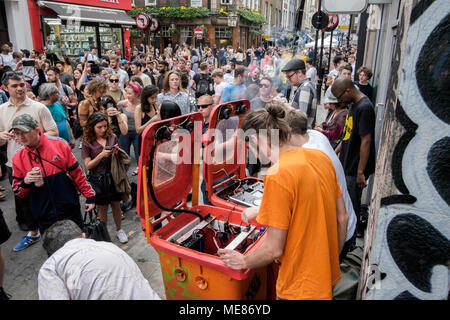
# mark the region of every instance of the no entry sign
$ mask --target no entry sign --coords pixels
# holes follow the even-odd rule
[[[136,24],[138,28],[142,30],[146,29],[149,25],[150,21],[150,18],[144,13],[139,13],[136,17]]]

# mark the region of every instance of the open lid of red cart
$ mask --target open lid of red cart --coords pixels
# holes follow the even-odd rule
[[[153,231],[152,225],[146,225],[146,211],[149,219],[164,211],[153,200],[150,187],[153,187],[154,195],[158,203],[165,208],[171,208],[175,206],[184,206],[188,195],[192,188],[193,180],[193,165],[199,165],[203,119],[202,115],[197,112],[153,123],[146,128],[142,135],[142,145],[139,163],[139,168],[137,198],[137,211],[141,219],[142,226],[144,230],[148,227]]]
[[[205,181],[208,194],[212,194],[219,188],[231,180],[241,179],[245,178],[245,172],[247,153],[245,144],[242,140],[238,138],[238,130],[241,126],[243,120],[250,110],[250,100],[238,100],[236,101],[228,102],[217,106],[211,111],[208,130],[203,137],[203,142],[205,146],[203,153],[203,177]],[[221,183],[214,185],[217,180],[223,180]]]

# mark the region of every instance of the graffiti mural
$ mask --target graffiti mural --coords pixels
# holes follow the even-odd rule
[[[359,296],[365,299],[448,299],[450,284],[450,126],[450,36],[450,2],[446,0],[422,0],[403,3],[396,48],[394,52],[390,83],[384,127],[385,137],[380,153],[389,156],[389,168],[379,156],[377,167],[382,172],[375,182],[375,190],[385,191],[389,189],[390,193],[373,197],[371,207],[375,199],[379,201],[379,207],[375,204],[376,212],[371,212],[368,235],[366,239],[365,262]],[[387,275],[374,286],[369,281],[367,274],[376,265],[379,272]],[[383,179],[393,181],[391,186],[383,185]],[[388,145],[395,141],[392,151]],[[404,25],[409,19],[409,29]]]

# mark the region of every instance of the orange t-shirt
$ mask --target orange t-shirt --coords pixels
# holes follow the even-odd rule
[[[278,259],[281,263],[276,288],[278,297],[291,300],[317,299],[332,299],[332,286],[336,284],[340,278],[336,208],[336,199],[342,195],[332,162],[325,154],[317,150],[298,148],[282,152],[278,162],[267,171],[264,182],[264,191],[261,206],[256,220],[261,224],[280,229],[288,230],[286,242],[283,255]]]

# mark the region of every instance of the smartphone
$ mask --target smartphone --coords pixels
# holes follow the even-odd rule
[[[106,145],[105,150],[110,150],[114,147],[110,146],[107,146]]]
[[[33,66],[33,68],[35,64],[35,60],[23,60],[22,63],[23,66]]]

